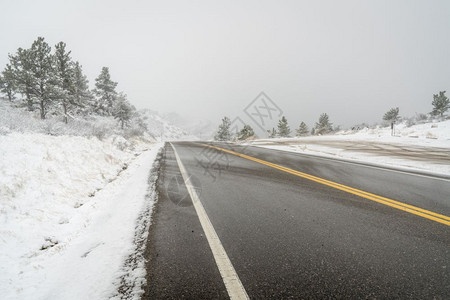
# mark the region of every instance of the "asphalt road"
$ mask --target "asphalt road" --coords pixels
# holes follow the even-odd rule
[[[387,298],[448,299],[450,294],[450,226],[435,221],[431,219],[367,199],[348,192],[241,157],[204,146],[200,143],[178,142],[173,144],[184,166],[210,220],[250,299],[359,298]],[[172,146],[166,144],[159,183],[159,200],[156,206],[150,231],[147,256],[149,260],[147,289],[144,298],[153,299],[227,299],[228,294],[179,169]],[[337,183],[450,217],[450,181],[443,179],[305,155],[252,147],[216,144],[220,147]]]

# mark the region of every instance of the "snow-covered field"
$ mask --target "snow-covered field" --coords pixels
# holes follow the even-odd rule
[[[149,176],[161,144],[153,144],[137,139],[128,141],[119,136],[112,136],[101,141],[95,137],[59,136],[15,132],[0,136],[0,299],[104,299],[114,296],[119,285],[123,285],[123,274],[128,271],[125,262],[136,248],[135,240],[143,237],[137,237],[138,226],[149,226],[148,222],[139,221],[139,216],[152,209],[154,195],[149,187]],[[125,281],[143,280],[143,262],[139,261]],[[131,292],[139,294],[140,285],[127,284],[133,288]]]
[[[387,166],[391,166],[434,173],[444,175],[450,175],[450,164],[432,158],[439,155],[449,160],[450,153],[450,120],[445,121],[415,125],[409,127],[402,123],[397,125],[395,129],[395,136],[391,136],[391,131],[389,127],[371,129],[367,128],[356,131],[341,131],[334,135],[322,136],[311,136],[296,138],[263,139],[250,142],[252,145],[275,149],[322,156],[329,157],[335,157]]]
[[[391,131],[390,127],[380,127],[372,129],[367,128],[357,131],[341,131],[335,136],[348,136],[352,139],[357,140],[364,140],[377,142],[396,143],[434,147],[450,147],[450,120],[447,121],[427,123],[415,125],[408,127],[404,122],[395,126],[395,135],[391,137]]]

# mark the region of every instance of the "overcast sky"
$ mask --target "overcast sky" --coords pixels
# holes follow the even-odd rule
[[[322,112],[328,112],[333,123],[347,126],[362,122],[380,121],[383,113],[391,107],[399,106],[401,115],[410,116],[417,112],[431,112],[432,94],[442,90],[450,90],[450,1],[374,1],[162,1],[132,0],[122,1],[108,0],[46,1],[0,0],[0,67],[4,67],[7,62],[7,54],[15,52],[18,47],[29,47],[36,37],[43,36],[52,46],[60,41],[66,42],[73,58],[81,62],[92,86],[103,65],[110,67],[112,79],[119,82],[118,89],[128,94],[130,101],[139,108],[149,108],[162,112],[174,111],[187,116],[218,121],[224,114],[232,117],[244,115],[243,109],[263,90],[283,111],[292,127],[297,127],[301,120],[312,126]]]

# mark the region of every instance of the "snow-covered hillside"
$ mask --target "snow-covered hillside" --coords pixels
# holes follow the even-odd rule
[[[136,120],[132,120],[131,126],[121,130],[117,121],[112,117],[105,117],[93,115],[83,117],[79,116],[69,121],[69,124],[64,124],[61,117],[54,117],[50,116],[45,120],[40,120],[38,112],[29,112],[24,108],[18,107],[19,101],[11,103],[4,99],[0,98],[0,135],[12,132],[39,133],[54,135],[60,135],[83,136],[87,137],[94,136],[102,138],[114,135],[121,135],[127,138],[134,135],[139,131],[142,130]],[[147,109],[137,111],[147,127],[143,134],[143,138],[155,141],[183,139],[194,139],[193,135],[188,135],[184,130],[174,125],[164,117],[158,113]]]
[[[197,137],[199,139],[203,140],[207,140],[211,139],[214,135],[217,129],[217,125],[213,124],[211,121],[204,119],[195,119],[187,117],[180,116],[178,113],[170,113],[164,114],[164,119],[177,126],[181,128],[185,131],[191,136]]]
[[[135,239],[145,239],[145,236],[136,236],[137,232],[147,233],[155,195],[156,165],[152,167],[162,144],[155,144],[154,139],[147,133],[135,135],[134,127],[122,131],[112,117],[92,116],[70,120],[67,126],[58,117],[41,120],[34,114],[1,99],[0,104],[0,299],[105,299],[116,296],[118,289],[138,297],[145,279],[144,262],[138,258],[129,259],[136,251]],[[147,125],[151,131],[161,123],[168,129],[163,138],[174,138],[183,134],[179,129],[172,127],[163,119],[154,118]],[[129,267],[125,261],[132,261],[134,265]]]
[[[147,127],[149,134],[157,140],[169,140],[192,139],[196,137],[191,136],[184,130],[172,124],[166,119],[157,112],[148,109],[144,109],[139,111]]]
[[[111,137],[101,141],[95,137],[91,138],[22,133],[12,133],[0,136],[0,281],[0,293],[2,299],[98,299],[111,297],[117,288],[113,283],[119,281],[126,256],[132,254],[136,223],[139,215],[151,199],[144,200],[148,191],[147,180],[159,147],[140,140],[127,141],[121,137]]]

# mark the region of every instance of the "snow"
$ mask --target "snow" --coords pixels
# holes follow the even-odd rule
[[[210,139],[215,135],[218,125],[213,123],[206,119],[201,119],[194,117],[182,116],[174,112],[163,114],[163,118],[172,124],[182,129],[188,133],[187,137],[183,137],[184,140],[206,140]]]
[[[408,127],[404,123],[396,125],[395,136],[391,136],[391,131],[390,127],[365,128],[357,131],[341,131],[334,135],[290,138],[263,139],[249,142],[253,145],[268,148],[314,155],[339,158],[385,166],[395,167],[410,170],[414,170],[446,176],[450,175],[450,164],[431,159],[423,159],[429,153],[438,153],[448,159],[450,151],[450,120],[439,122],[432,122]],[[363,150],[375,147],[382,151],[374,152]],[[402,152],[407,153],[410,157],[401,157]],[[389,155],[389,152],[395,153],[399,155]],[[354,150],[348,145],[353,145]],[[356,148],[361,148],[358,152]],[[418,157],[422,154],[422,159]]]
[[[105,299],[115,296],[122,276],[130,271],[124,262],[136,251],[136,240],[147,236],[136,236],[136,232],[146,232],[155,195],[149,188],[148,178],[161,144],[151,145],[140,140],[127,140],[119,136],[112,136],[102,141],[97,139],[77,136],[52,136],[36,133],[12,133],[0,136],[0,294],[2,299]],[[144,283],[145,271],[141,260],[138,266],[129,275],[127,280]],[[132,295],[137,297],[140,292],[141,284],[135,284]],[[142,216],[147,216],[146,222],[142,222]]]
[[[435,147],[450,147],[450,120],[445,121],[415,125],[408,127],[404,122],[395,126],[395,136],[391,136],[391,131],[390,127],[379,127],[372,129],[367,128],[357,131],[342,131],[337,134],[337,136],[349,136],[354,140],[362,140],[378,142],[397,143],[412,145]]]
[[[140,113],[144,120],[147,126],[149,134],[157,140],[171,140],[194,139],[198,139],[193,135],[188,133],[184,130],[174,125],[168,120],[166,116],[161,116],[158,112],[147,109],[142,109]]]
[[[46,120],[41,120],[38,111],[30,112],[20,106],[20,101],[9,102],[0,97],[0,135],[16,132],[29,133],[39,133],[53,135],[59,135],[82,136],[86,137],[95,136],[99,138],[104,138],[113,135],[121,135],[128,136],[133,135],[138,127],[135,119],[131,127],[121,130],[117,120],[111,117],[93,115],[83,116],[74,116],[74,119],[70,119],[68,124],[63,123],[61,117],[49,115]],[[163,140],[184,139],[197,139],[194,135],[188,134],[182,129],[174,125],[169,121],[167,116],[161,115],[157,112],[148,109],[138,110],[139,115],[146,126],[144,137],[157,141]]]

